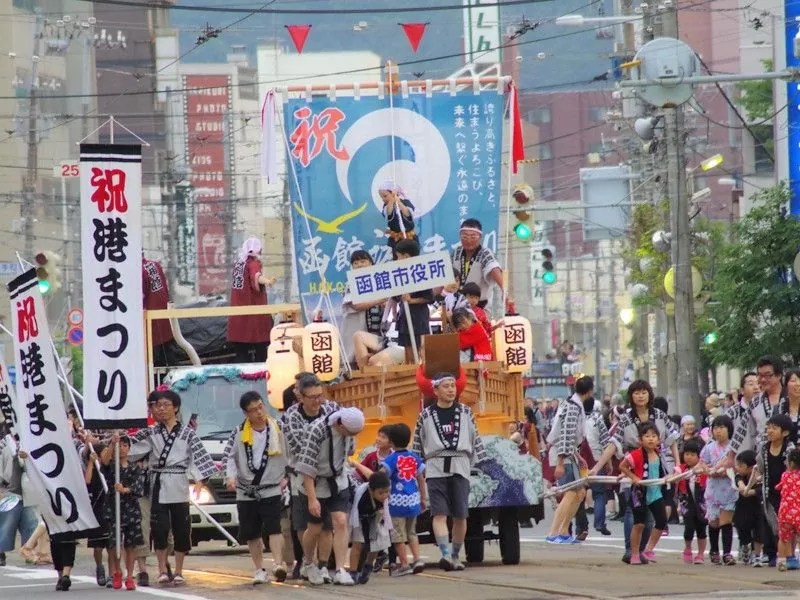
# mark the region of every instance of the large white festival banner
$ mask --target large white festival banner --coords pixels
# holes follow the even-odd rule
[[[81,176],[81,238],[84,311],[84,420],[86,428],[126,428],[147,426],[145,345],[143,313],[142,269],[141,145],[80,144]]]
[[[16,399],[12,407],[18,424],[19,447],[28,453],[26,472],[34,488],[40,491],[45,501],[38,506],[52,535],[86,532],[98,527],[90,502],[79,457],[73,442],[62,397],[46,314],[35,270],[31,269],[8,283],[12,321],[16,371]]]

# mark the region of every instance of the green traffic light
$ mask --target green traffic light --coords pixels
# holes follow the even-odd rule
[[[518,223],[514,228],[514,232],[517,238],[522,241],[527,241],[531,238],[532,234],[531,228],[527,225],[523,223]]]
[[[718,334],[715,332],[710,332],[704,336],[704,340],[705,344],[710,345],[715,343],[718,339]]]
[[[51,285],[49,281],[45,280],[39,280],[38,283],[38,287],[41,294],[45,295],[49,293],[51,289]]]
[[[542,274],[541,278],[546,285],[551,285],[555,283],[557,279],[556,273],[552,271],[547,271]]]

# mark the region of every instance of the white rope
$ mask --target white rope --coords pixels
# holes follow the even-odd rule
[[[401,196],[400,192],[395,190],[402,189],[397,180],[396,163],[395,136],[394,104],[393,102],[394,94],[392,72],[392,65],[390,62],[388,67],[389,91],[390,121],[390,130],[391,136],[390,143],[390,147],[392,170],[392,178],[395,189],[391,191],[397,197],[394,206],[395,212],[399,222],[401,231],[404,239],[408,239],[400,208]]]
[[[296,169],[292,156],[290,144],[283,122],[283,116],[276,106],[276,111],[282,136],[284,140],[286,151],[286,160],[290,166],[299,203],[303,211],[302,215],[309,241],[311,245],[311,250],[315,267],[320,280],[320,298],[315,310],[319,311],[324,302],[327,307],[329,316],[337,330],[337,334],[341,329],[340,324],[337,318],[331,301],[329,292],[325,285],[326,281],[322,265],[317,257],[317,248],[311,228],[310,222],[307,216],[308,212],[305,204]],[[348,376],[352,372],[347,356],[347,350],[340,335],[337,335],[340,349],[340,367],[343,362]]]

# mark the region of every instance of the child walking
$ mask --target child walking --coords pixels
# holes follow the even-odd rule
[[[124,583],[125,589],[131,591],[137,589],[134,577],[134,564],[136,560],[136,549],[145,544],[141,525],[141,513],[139,498],[143,496],[143,480],[140,467],[127,461],[131,443],[129,437],[121,436],[118,441],[119,447],[119,481],[114,484],[114,491],[120,493],[120,528],[126,573]],[[116,529],[115,494],[108,494],[105,507],[105,519],[109,525],[108,551],[112,585],[113,589],[121,589],[123,585],[121,566],[121,558],[116,551]],[[102,452],[101,457],[107,481],[114,481],[113,446],[109,446]]]
[[[788,452],[787,464],[787,470],[782,473],[780,482],[776,487],[781,495],[778,517],[779,538],[778,549],[778,567],[780,571],[785,571],[792,560],[796,564],[797,560],[794,554],[794,549],[800,530],[800,449],[795,448]]]
[[[643,481],[649,479],[659,479],[663,474],[663,465],[660,455],[661,442],[658,430],[653,422],[647,421],[637,427],[642,446],[628,453],[620,464],[620,471],[630,479],[633,485],[631,499],[634,523],[631,534],[631,550],[630,565],[641,565],[656,561],[655,548],[667,523],[666,511],[661,486],[641,486]],[[655,523],[644,551],[640,555],[639,550],[647,516],[648,509],[652,515]]]
[[[762,500],[759,496],[760,487],[754,483],[757,474],[755,470],[756,456],[752,450],[741,451],[736,457],[735,466],[735,481],[739,495],[737,499],[733,522],[736,529],[740,547],[740,559],[743,564],[759,567],[765,566],[768,562],[763,553],[763,533],[765,525]]]
[[[682,554],[684,562],[688,564],[703,564],[707,538],[707,522],[705,514],[705,502],[704,497],[707,479],[706,475],[702,473],[695,473],[690,478],[679,481],[677,491],[680,513],[683,517],[684,525],[684,538],[685,546]],[[699,439],[691,439],[685,442],[683,453],[683,462],[679,468],[682,473],[694,470],[699,463],[703,445]],[[692,544],[695,535],[697,539],[697,553],[693,555]]]
[[[723,471],[710,471],[705,492],[706,516],[709,523],[710,559],[713,564],[735,565],[736,561],[731,553],[733,532],[732,521],[738,495],[738,491],[733,487],[727,473]],[[701,451],[701,461],[706,465],[712,467],[720,462],[730,451],[730,439],[733,433],[733,422],[727,415],[721,415],[714,418],[711,425],[713,439]],[[720,558],[719,539],[721,534],[722,540],[722,555]]]
[[[368,482],[360,485],[356,488],[353,505],[350,513],[351,541],[350,561],[351,575],[355,582],[361,584],[367,583],[372,572],[374,561],[379,551],[386,551],[390,544],[391,519],[388,508],[388,502],[390,491],[390,480],[384,471],[377,471],[370,476]],[[366,554],[366,559],[361,563],[362,549]]]
[[[424,569],[424,563],[421,558],[419,543],[416,531],[417,516],[425,510],[426,504],[424,478],[425,463],[419,455],[408,450],[411,439],[411,430],[405,423],[397,423],[390,428],[389,437],[394,451],[383,462],[383,468],[389,476],[391,487],[389,499],[389,511],[392,522],[391,540],[399,562],[398,568],[393,571],[392,576],[401,576],[421,573]],[[406,543],[411,551],[413,563],[409,564],[406,548]]]

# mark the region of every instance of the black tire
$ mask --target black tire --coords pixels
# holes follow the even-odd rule
[[[470,564],[479,564],[483,562],[484,558],[484,539],[482,515],[476,511],[471,511],[467,523],[467,531],[464,545],[467,562]]]
[[[499,545],[503,564],[508,565],[517,565],[520,561],[520,544],[519,525],[516,508],[505,508],[500,510],[499,517]]]

